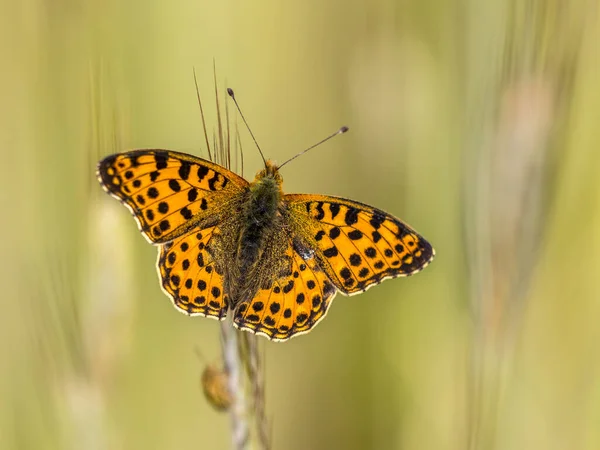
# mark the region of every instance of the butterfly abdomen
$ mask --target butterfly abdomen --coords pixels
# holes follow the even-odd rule
[[[240,266],[242,273],[256,262],[259,256],[259,249],[264,248],[263,241],[265,237],[265,232],[272,228],[281,200],[280,182],[276,179],[269,176],[258,178],[251,184],[249,198],[244,213],[244,223],[239,242],[240,247],[238,251],[238,255]]]

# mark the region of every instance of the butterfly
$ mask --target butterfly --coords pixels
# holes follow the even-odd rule
[[[347,295],[358,294],[388,278],[413,275],[426,267],[436,255],[432,246],[408,225],[391,215],[371,206],[339,197],[307,194],[284,194],[278,165],[268,159],[251,183],[223,166],[194,156],[169,150],[145,149],[106,156],[97,166],[97,177],[104,190],[121,201],[132,213],[142,234],[159,249],[157,267],[163,290],[180,312],[224,320],[231,309],[234,327],[280,342],[308,332],[324,318],[337,292]]]

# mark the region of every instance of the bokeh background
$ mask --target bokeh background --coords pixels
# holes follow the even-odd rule
[[[192,72],[195,67],[210,131],[215,124],[213,58],[220,90],[232,86],[267,157],[282,161],[345,124],[350,131],[285,167],[285,191],[336,194],[379,206],[408,221],[434,244],[438,254],[432,265],[415,277],[388,281],[355,298],[337,297],[326,319],[309,334],[282,344],[260,341],[266,367],[267,414],[273,449],[600,449],[600,278],[600,164],[600,17],[596,0],[302,1],[255,0],[251,2],[194,0],[156,1],[1,0],[0,20],[0,205],[0,286],[0,449],[231,449],[229,414],[216,412],[201,394],[200,375],[207,364],[220,362],[219,324],[178,314],[161,291],[154,267],[156,250],[146,243],[126,209],[102,192],[93,174],[96,161],[104,155],[132,148],[168,148],[206,156]],[[242,128],[246,178],[260,169],[260,157]],[[247,448],[259,448],[253,437]]]

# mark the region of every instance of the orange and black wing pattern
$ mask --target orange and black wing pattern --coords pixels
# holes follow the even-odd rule
[[[214,214],[216,210],[222,210],[229,200],[245,189],[249,184],[246,180],[221,166],[205,160],[182,153],[165,150],[136,150],[105,157],[97,166],[97,176],[102,186],[107,192],[121,201],[133,214],[143,235],[152,243],[158,244],[168,242],[192,230],[198,223]]]
[[[328,276],[318,265],[316,260],[307,249],[301,248],[291,238],[287,243],[285,255],[286,269],[272,280],[261,287],[253,298],[248,302],[239,303],[234,314],[234,325],[240,329],[264,336],[275,341],[284,341],[296,335],[307,333],[325,316],[337,291],[336,287],[330,281]]]
[[[314,249],[320,265],[337,288],[346,295],[350,295],[362,292],[387,278],[412,275],[424,269],[431,261],[435,255],[435,251],[429,243],[409,226],[393,216],[373,207],[357,202],[341,198],[319,195],[290,194],[283,197],[289,208],[292,226],[310,247]]]
[[[174,305],[179,311],[189,315],[197,315],[222,320],[226,318],[230,303],[230,299],[224,288],[223,269],[213,259],[208,249],[209,243],[214,234],[218,233],[217,227],[213,226],[182,236],[160,247],[157,265],[162,282],[163,291],[170,297]]]

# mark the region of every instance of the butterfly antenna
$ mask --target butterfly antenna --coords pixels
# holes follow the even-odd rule
[[[280,169],[287,164],[305,153],[314,148],[322,144],[336,136],[340,134],[342,134],[348,131],[350,129],[346,126],[343,126],[338,130],[334,133],[308,148],[302,151],[286,161],[283,164],[279,165],[278,169]]]
[[[257,147],[261,156],[266,168],[266,160],[262,151],[259,145],[242,112],[235,97],[234,91],[231,88],[227,88],[228,95],[232,98],[242,119],[245,124]]]

